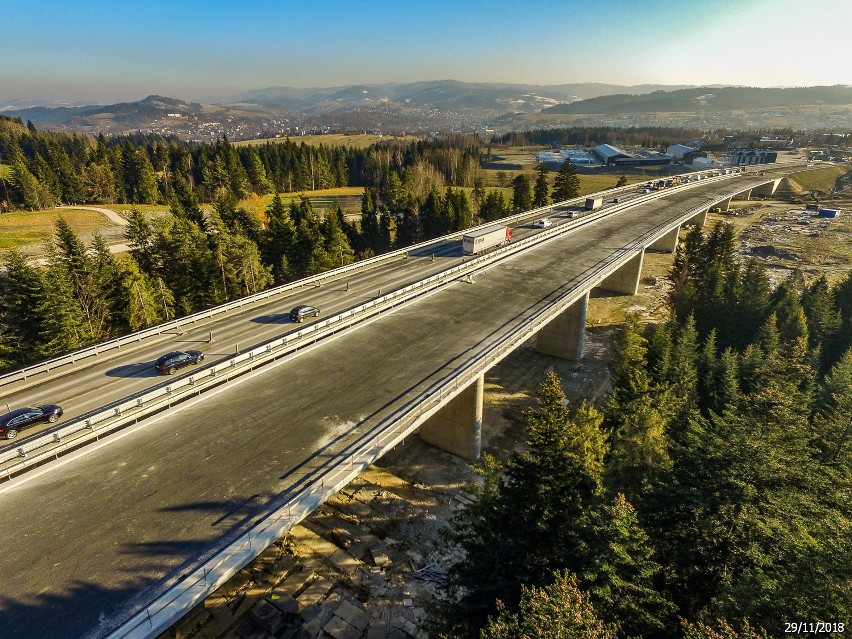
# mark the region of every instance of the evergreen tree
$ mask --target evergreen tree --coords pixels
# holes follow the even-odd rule
[[[617,628],[619,637],[645,637],[663,634],[670,621],[675,606],[654,587],[661,575],[661,567],[653,558],[653,551],[649,538],[642,528],[635,510],[623,495],[618,494],[613,502],[590,514],[592,534],[587,553],[589,560],[581,575],[581,580],[598,614],[603,620]]]
[[[135,261],[128,261],[123,264],[122,280],[121,284],[123,289],[120,299],[126,300],[123,318],[124,325],[128,331],[135,332],[159,323],[173,316],[174,299],[164,286],[158,293],[158,288],[145,273],[141,271]],[[165,294],[164,299],[159,293]]]
[[[555,178],[552,198],[554,202],[560,202],[575,198],[579,195],[580,185],[580,179],[577,173],[576,168],[570,160],[565,160]]]
[[[612,639],[616,636],[598,617],[586,594],[579,589],[576,579],[566,572],[555,573],[553,583],[542,588],[534,586],[522,588],[519,611],[513,614],[508,612],[504,606],[498,607],[498,615],[490,620],[480,635],[480,639]]]
[[[533,194],[529,179],[526,174],[522,173],[515,177],[512,183],[513,190],[512,201],[512,211],[517,213],[529,210],[533,207]]]
[[[532,206],[536,208],[546,206],[549,202],[549,193],[548,176],[549,172],[547,168],[544,164],[539,164],[536,168],[537,176],[534,187],[534,193]]]
[[[151,274],[154,268],[154,258],[153,248],[155,235],[153,229],[144,214],[134,207],[128,217],[128,224],[125,231],[125,237],[130,247],[130,255],[139,266],[144,273]]]
[[[491,190],[485,197],[480,209],[480,217],[485,221],[490,221],[502,218],[508,215],[509,211],[502,192],[495,190]]]
[[[808,347],[813,350],[819,349],[820,355],[820,371],[825,371],[836,361],[840,353],[833,351],[837,345],[837,336],[842,324],[841,314],[835,309],[834,291],[830,288],[827,278],[823,275],[806,288],[802,297],[802,307],[807,319],[807,332],[809,340]]]
[[[23,255],[16,250],[11,250],[4,256],[4,268],[0,273],[0,322],[4,327],[6,341],[13,345],[19,359],[18,364],[27,365],[35,359],[35,352],[40,342],[44,318],[42,314],[43,306],[38,303],[43,296],[45,283],[41,273],[38,269],[28,264]]]
[[[277,285],[292,279],[293,273],[289,263],[288,255],[292,253],[296,236],[295,227],[287,209],[283,204],[279,194],[276,194],[266,211],[267,221],[266,229],[261,244],[264,263],[271,267],[274,280]]]

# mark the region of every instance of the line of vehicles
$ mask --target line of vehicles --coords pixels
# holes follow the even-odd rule
[[[54,423],[62,416],[64,411],[61,406],[54,404],[47,404],[35,407],[29,406],[9,411],[0,417],[0,438],[8,440],[14,440],[21,431],[43,423]],[[159,374],[169,375],[186,366],[200,364],[204,359],[204,353],[195,349],[186,351],[172,351],[161,356],[154,362],[154,368]],[[303,322],[306,318],[319,316],[320,312],[318,307],[307,305],[298,305],[290,311],[289,316],[292,322]]]

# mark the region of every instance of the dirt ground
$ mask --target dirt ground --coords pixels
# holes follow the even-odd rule
[[[163,637],[202,639],[330,639],[426,639],[423,621],[448,568],[462,557],[459,550],[447,547],[440,534],[453,514],[471,502],[468,488],[477,478],[468,462],[425,444],[414,435],[364,473],[201,604]],[[570,402],[585,398],[600,403],[610,388],[609,367],[611,345],[627,312],[635,312],[646,322],[666,320],[665,294],[670,284],[666,276],[672,264],[672,254],[646,253],[639,291],[635,297],[594,295],[589,304],[583,361],[570,362],[539,354],[529,343],[487,373],[482,438],[483,450],[503,460],[524,445],[523,411],[532,404],[535,391],[549,369],[557,372]],[[707,230],[717,219],[733,223],[742,237],[741,255],[763,259],[776,281],[798,267],[810,274],[824,272],[840,275],[852,265],[852,220],[846,217],[828,223],[800,212],[803,207],[777,202],[733,202],[733,211],[709,216]]]

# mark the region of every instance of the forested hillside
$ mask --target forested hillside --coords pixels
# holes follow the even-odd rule
[[[8,167],[0,174],[0,210],[51,208],[56,204],[105,203],[155,204],[190,197],[202,202],[211,202],[227,194],[241,200],[251,194],[306,191],[344,186],[382,187],[392,181],[392,172],[400,180],[405,195],[422,202],[433,187],[441,191],[446,186],[474,186],[479,160],[479,141],[474,137],[449,136],[440,142],[374,145],[364,150],[337,146],[313,146],[286,141],[259,146],[233,146],[225,139],[209,144],[186,143],[151,135],[111,137],[43,132],[16,119],[0,116],[0,166]]]
[[[852,612],[852,273],[833,287],[822,277],[808,283],[796,274],[774,290],[758,261],[739,262],[731,228],[720,224],[707,235],[694,226],[678,253],[672,272],[671,319],[647,333],[634,316],[621,333],[613,366],[613,389],[600,408],[583,403],[566,408],[559,380],[552,372],[539,390],[537,406],[527,414],[528,448],[502,465],[485,456],[476,502],[456,517],[449,536],[467,555],[451,572],[439,636],[496,639],[531,637],[742,639],[795,635],[788,622],[832,620],[833,636],[847,636]]]
[[[812,105],[852,105],[852,87],[841,85],[833,86],[781,88],[737,87],[712,88],[704,87],[667,91],[657,91],[639,95],[621,94],[601,96],[568,104],[560,104],[543,110],[542,113],[563,113],[580,114],[603,113],[670,112],[699,112],[741,110],[747,109]]]

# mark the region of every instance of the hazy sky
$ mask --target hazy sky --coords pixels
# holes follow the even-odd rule
[[[805,86],[852,83],[852,0],[360,0],[167,0],[0,0],[0,101],[49,95],[105,102],[140,99],[152,93],[185,99],[228,95],[269,86],[326,87],[350,84],[452,79],[463,81],[544,84],[599,82],[618,84],[736,84],[756,86]]]

